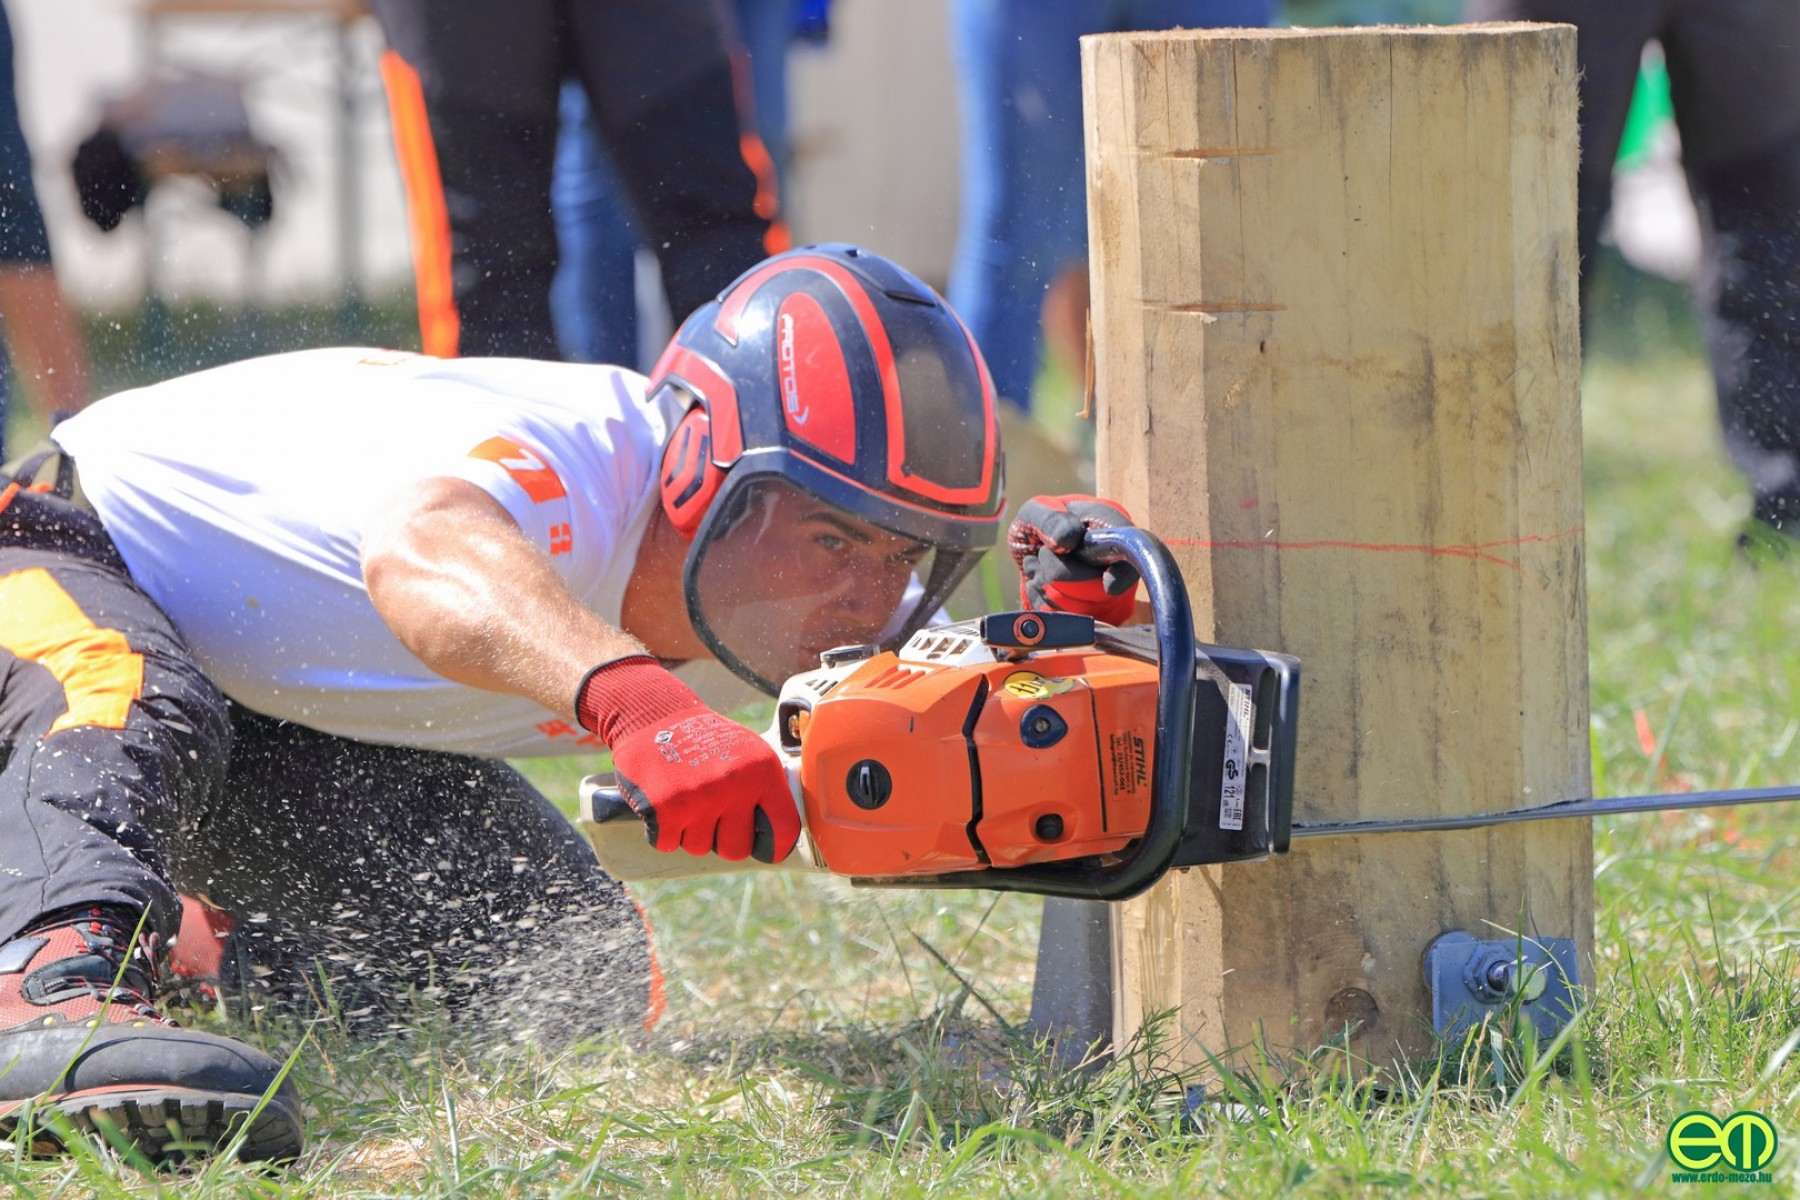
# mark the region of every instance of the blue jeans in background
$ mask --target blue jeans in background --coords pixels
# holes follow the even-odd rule
[[[1267,26],[1274,16],[1275,0],[951,0],[951,34],[960,86],[962,197],[958,244],[949,282],[949,299],[981,346],[1001,397],[1027,409],[1041,342],[1040,311],[1047,288],[1061,270],[1086,259],[1086,201],[1078,37],[1092,33],[1173,28]]]
[[[550,291],[551,313],[559,350],[570,361],[636,366],[639,358],[636,292],[636,251],[641,237],[629,203],[596,128],[587,96],[578,80],[565,80],[560,97],[558,137],[550,193],[558,243],[558,265]]]

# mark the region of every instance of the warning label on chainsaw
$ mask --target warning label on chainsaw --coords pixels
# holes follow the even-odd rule
[[[1109,739],[1109,754],[1113,795],[1132,795],[1148,783],[1148,763],[1145,738],[1136,731],[1112,733]]]
[[[1242,830],[1244,826],[1246,777],[1248,770],[1248,754],[1254,710],[1249,686],[1234,683],[1226,689],[1227,706],[1221,788],[1220,827],[1227,830]]]
[[[1066,693],[1076,686],[1076,680],[1061,678],[1049,678],[1031,671],[1019,671],[1008,674],[1001,687],[1010,694],[1027,700],[1042,700]]]

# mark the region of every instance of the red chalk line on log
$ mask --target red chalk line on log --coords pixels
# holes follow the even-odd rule
[[[1166,544],[1178,547],[1204,549],[1252,549],[1303,550],[1335,549],[1390,553],[1412,553],[1465,558],[1493,563],[1515,571],[1523,571],[1519,564],[1492,552],[1498,550],[1535,544],[1546,544],[1584,535],[1584,528],[1578,527],[1550,535],[1535,535],[1478,544],[1449,545],[1372,543],[1328,539],[1295,541],[1275,540],[1217,540],[1182,538],[1166,538]]]

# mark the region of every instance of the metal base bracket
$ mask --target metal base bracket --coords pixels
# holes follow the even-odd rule
[[[1441,1040],[1456,1042],[1488,1017],[1498,1015],[1516,1003],[1519,1014],[1528,1019],[1541,1037],[1553,1038],[1571,1021],[1578,1007],[1580,986],[1576,942],[1570,938],[1516,938],[1483,941],[1465,931],[1443,933],[1427,947],[1424,964],[1426,982],[1431,994],[1433,1026]]]

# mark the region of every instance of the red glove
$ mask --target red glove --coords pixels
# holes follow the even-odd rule
[[[1125,624],[1134,613],[1137,570],[1124,561],[1100,567],[1082,556],[1081,549],[1087,528],[1131,527],[1134,523],[1128,513],[1116,504],[1086,495],[1038,496],[1025,503],[1008,531],[1009,548],[1021,574],[1021,603],[1029,609],[1083,614],[1116,626]]]
[[[801,822],[777,753],[752,731],[711,710],[696,694],[648,655],[634,655],[601,665],[588,673],[578,690],[575,709],[578,722],[610,746],[622,795],[645,823],[648,840],[660,851],[684,850],[695,855],[710,853],[738,862],[754,854],[759,861],[776,862],[788,856],[797,842]]]

